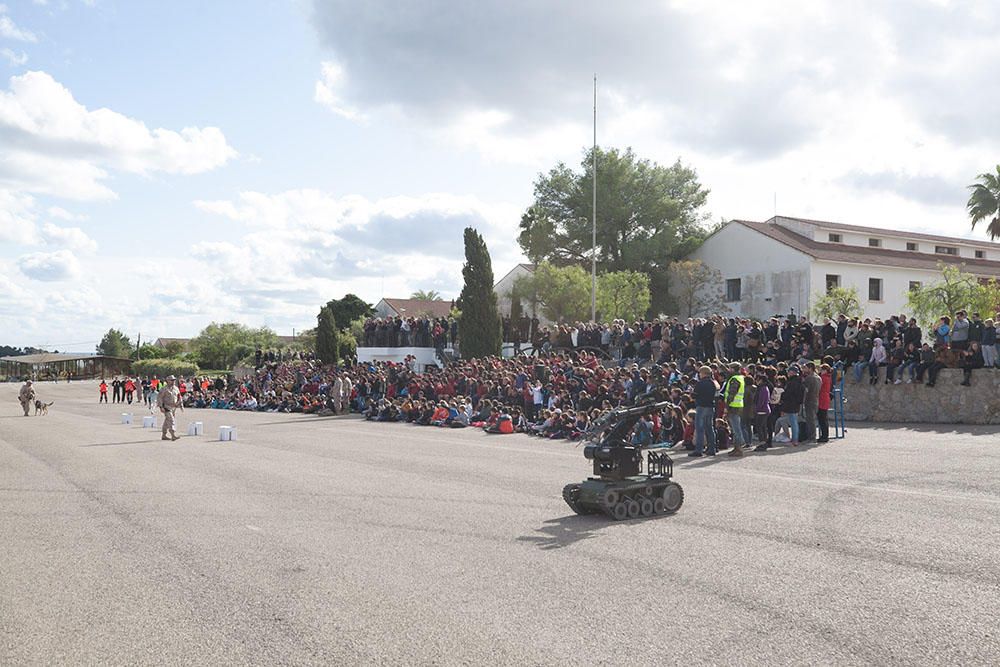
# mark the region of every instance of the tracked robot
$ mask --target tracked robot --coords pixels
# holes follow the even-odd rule
[[[592,514],[603,513],[617,520],[673,513],[679,510],[684,500],[683,488],[672,480],[673,462],[666,451],[646,451],[646,473],[642,472],[644,446],[632,444],[629,439],[632,430],[641,417],[674,405],[668,401],[647,400],[635,406],[611,411],[596,421],[585,436],[584,457],[593,461],[594,476],[580,483],[568,484],[563,490],[563,499],[576,514]]]

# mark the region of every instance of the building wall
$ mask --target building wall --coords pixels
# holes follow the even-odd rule
[[[521,265],[517,265],[495,285],[494,290],[497,296],[498,308],[502,317],[510,314],[511,306],[511,300],[509,295],[514,286],[515,282],[522,277],[530,276],[532,272]],[[530,308],[529,305],[522,302],[522,308]]]
[[[942,274],[937,271],[823,261],[813,261],[811,268],[811,283],[814,287],[810,297],[811,302],[826,289],[826,275],[840,275],[840,286],[845,288],[856,287],[864,316],[884,318],[895,314],[908,313],[907,296],[911,280],[924,284],[940,280]],[[873,301],[869,299],[869,278],[882,279],[882,301]]]
[[[788,314],[793,308],[796,313],[804,313],[807,309],[812,274],[810,269],[811,257],[737,223],[731,223],[712,236],[687,259],[698,259],[721,273],[722,283],[705,289],[725,290],[726,280],[739,278],[741,282],[741,299],[737,302],[727,302],[728,315],[759,318]],[[703,316],[711,313],[695,313]]]

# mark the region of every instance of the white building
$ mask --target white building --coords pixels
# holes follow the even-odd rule
[[[722,284],[711,287],[722,291],[731,315],[759,318],[788,313],[807,314],[814,300],[831,286],[855,287],[866,316],[883,317],[906,312],[907,291],[916,286],[941,279],[938,262],[964,265],[964,270],[984,278],[1000,278],[1000,245],[989,242],[778,216],[764,222],[733,220],[709,237],[688,259],[697,259],[721,273]]]
[[[494,285],[494,290],[497,296],[498,308],[501,316],[510,316],[512,301],[510,296],[511,292],[514,287],[517,280],[523,277],[530,277],[534,272],[534,264],[519,263]],[[527,307],[527,304],[522,303],[522,307]]]

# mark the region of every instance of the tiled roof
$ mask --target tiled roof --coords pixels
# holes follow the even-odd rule
[[[819,260],[864,264],[884,265],[901,268],[908,268],[928,270],[937,270],[939,262],[957,265],[964,264],[966,271],[980,276],[1000,278],[1000,261],[879,248],[820,242],[810,239],[783,226],[772,222],[756,222],[741,220],[733,220],[738,223]],[[954,243],[955,239],[939,238]]]
[[[875,236],[896,236],[949,244],[961,244],[990,249],[1000,249],[1000,244],[978,239],[970,239],[958,237],[950,237],[914,232],[861,226],[825,221],[785,216],[775,216],[766,222],[779,224],[784,220],[812,225],[826,229],[842,231]]]

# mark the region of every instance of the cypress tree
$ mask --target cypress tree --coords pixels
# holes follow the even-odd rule
[[[464,285],[459,301],[462,314],[459,328],[461,356],[466,359],[484,357],[492,355],[499,356],[501,348],[501,319],[499,314],[496,295],[493,289],[494,279],[491,261],[486,245],[481,236],[473,227],[465,228],[464,237],[466,262],[463,268]]]
[[[317,318],[316,341],[316,353],[323,364],[338,364],[338,333],[332,307],[327,305],[322,307]]]

